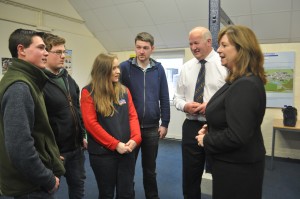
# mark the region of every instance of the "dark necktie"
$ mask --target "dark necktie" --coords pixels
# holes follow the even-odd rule
[[[201,66],[201,68],[199,72],[195,88],[194,101],[195,102],[203,103],[203,98],[205,82],[205,65],[206,61],[204,60],[200,60]]]

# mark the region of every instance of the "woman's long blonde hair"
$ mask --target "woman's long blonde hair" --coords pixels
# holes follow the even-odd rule
[[[125,87],[119,82],[112,82],[113,61],[118,57],[112,54],[108,54],[100,53],[95,59],[91,73],[91,95],[93,98],[96,110],[102,115],[106,117],[113,115],[115,111],[114,104],[119,104],[119,100],[121,96],[125,93]]]
[[[264,56],[262,52],[256,37],[253,31],[247,27],[239,25],[231,25],[224,28],[219,32],[218,37],[218,43],[220,43],[221,38],[225,35],[227,35],[229,42],[234,45],[237,51],[237,56],[235,60],[235,67],[230,70],[227,79],[226,77],[226,82],[231,83],[237,79],[243,76],[248,76],[253,74],[259,77],[265,85],[266,79],[264,68],[263,66],[264,62]]]

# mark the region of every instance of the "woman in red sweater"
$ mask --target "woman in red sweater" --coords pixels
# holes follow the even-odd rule
[[[134,190],[133,185],[135,166],[135,157],[133,151],[141,142],[141,137],[140,128],[136,111],[129,90],[119,82],[120,72],[118,60],[116,56],[109,54],[100,54],[95,59],[91,73],[91,81],[87,86],[83,88],[81,95],[81,106],[82,116],[86,130],[88,131],[88,148],[90,163],[96,179],[99,191],[99,198],[109,198],[113,199],[115,191],[119,198],[134,198]]]

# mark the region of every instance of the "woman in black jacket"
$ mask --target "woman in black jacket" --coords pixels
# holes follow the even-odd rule
[[[266,106],[266,96],[264,86],[266,79],[263,65],[264,61],[264,57],[253,31],[246,27],[242,26],[229,26],[221,30],[218,37],[219,47],[217,50],[221,58],[222,65],[226,66],[229,70],[229,74],[226,80],[226,84],[213,96],[207,105],[206,112],[207,124],[199,131],[199,135],[196,137],[199,145],[204,146],[206,153],[209,157],[212,165],[213,189],[213,199],[260,199],[262,196],[262,187],[264,171],[265,157],[265,148],[261,128]]]

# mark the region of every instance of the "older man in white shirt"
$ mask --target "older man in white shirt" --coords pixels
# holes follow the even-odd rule
[[[182,144],[183,176],[183,191],[184,199],[201,199],[201,180],[204,168],[205,160],[205,153],[203,147],[198,146],[197,141],[195,138],[202,126],[206,123],[205,112],[206,104],[218,89],[224,85],[227,74],[227,69],[223,66],[221,64],[220,58],[218,54],[212,47],[212,36],[209,30],[203,27],[196,27],[189,32],[189,45],[194,57],[183,65],[177,85],[174,97],[174,104],[177,109],[186,113],[186,119],[183,124],[182,131]],[[205,73],[204,86],[200,101],[195,101],[194,98],[196,84],[201,67],[205,67]]]

